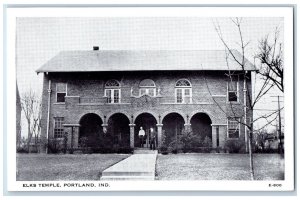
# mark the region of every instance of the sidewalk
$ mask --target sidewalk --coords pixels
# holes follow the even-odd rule
[[[154,180],[155,176],[155,167],[157,155],[157,151],[151,151],[154,153],[142,152],[144,153],[139,152],[138,154],[135,154],[120,162],[108,168],[102,172],[102,176],[99,180]]]

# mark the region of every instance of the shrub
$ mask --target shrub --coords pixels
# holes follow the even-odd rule
[[[17,153],[28,153],[28,151],[26,147],[18,147],[17,149]]]
[[[52,139],[50,139],[47,145],[48,151],[50,153],[56,154],[62,152],[64,149],[64,142],[56,138]]]
[[[180,139],[173,138],[172,140],[173,141],[169,143],[168,148],[168,152],[175,153],[175,154],[181,151],[182,151],[184,145],[180,140]]]
[[[162,145],[159,150],[160,150],[160,152],[164,155],[168,154],[168,147],[166,145]]]
[[[104,154],[113,153],[117,153],[128,154],[132,154],[134,149],[130,147],[92,147],[94,148],[89,148],[92,152],[93,153],[106,153]]]
[[[35,147],[31,149],[30,148],[30,153],[39,153],[38,149],[39,148]]]
[[[119,147],[118,152],[118,153],[131,154],[132,154],[134,149],[130,147]]]
[[[85,154],[92,154],[94,152],[92,148],[88,147],[86,147],[82,149],[82,153]]]
[[[243,149],[244,145],[244,142],[238,139],[239,140],[233,139],[227,139],[225,142],[225,149],[230,153],[240,153],[242,152],[244,148]]]
[[[167,146],[163,148],[167,148],[169,153],[175,153],[181,152],[186,153],[190,152],[205,153],[209,153],[212,149],[212,140],[207,135],[203,140],[201,137],[202,133],[196,134],[195,134],[190,130],[183,130],[181,134],[174,137],[170,139],[168,144],[164,144],[162,145]]]
[[[211,138],[210,138],[207,136],[206,136],[203,141],[202,144],[203,147],[208,147],[208,148],[212,147],[212,142]]]
[[[111,148],[107,148],[103,147],[102,148],[100,147],[96,147],[98,148],[93,148],[93,152],[96,153],[111,153],[112,152]]]
[[[183,130],[181,135],[180,136],[180,141],[182,142],[183,146],[183,152],[193,152],[193,148],[194,149],[198,147],[201,147],[203,145],[201,139],[201,134],[195,134],[190,130]]]

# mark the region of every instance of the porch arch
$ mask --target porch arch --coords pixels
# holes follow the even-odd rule
[[[157,126],[158,122],[154,115],[148,112],[143,112],[136,116],[136,117],[134,121],[135,125],[134,132],[134,146],[136,147],[140,147],[139,138],[138,133],[140,129],[141,126],[145,132],[145,141],[144,147],[150,147],[150,144],[148,139],[147,139],[150,134],[150,128],[152,128],[157,131]]]
[[[101,124],[102,126],[103,122],[100,116],[94,113],[87,113],[80,118],[79,122],[80,126],[79,129],[79,133],[78,142],[80,146],[95,147],[97,147],[99,144],[103,135],[103,130]]]
[[[194,134],[201,136],[202,139],[205,139],[205,137],[210,137],[208,138],[212,139],[212,125],[211,127],[212,121],[208,114],[202,112],[198,112],[193,115],[190,120],[191,126],[191,128]]]
[[[108,121],[113,115],[117,114],[121,114],[125,116],[126,116],[126,117],[129,121],[131,124],[131,119],[130,121],[131,118],[129,114],[128,113],[116,110],[113,112],[111,112],[106,115],[106,117],[107,123]]]
[[[134,119],[133,117],[134,124],[135,122],[137,117],[142,114],[147,113],[153,116],[158,124],[159,120],[158,119],[158,114],[155,112],[154,112],[147,110],[141,110],[139,111],[134,113],[133,115]]]
[[[215,115],[214,115],[210,112],[206,110],[195,110],[191,112],[189,116],[189,119],[188,124],[191,124],[191,121],[192,117],[199,113],[202,113],[207,115],[210,119],[213,125],[215,123],[216,119]]]
[[[130,121],[128,117],[125,114],[121,113],[115,113],[111,115],[110,116],[107,121],[107,134],[111,137],[112,143],[113,146],[120,147],[129,147],[130,145],[130,126],[129,128]]]
[[[84,116],[85,116],[89,114],[93,114],[96,115],[101,119],[102,123],[104,122],[103,119],[103,114],[99,112],[88,112],[84,111],[86,112],[80,112],[77,114],[76,115],[75,119],[77,120],[73,120],[78,122],[79,125],[81,120]]]
[[[162,128],[165,140],[164,139],[164,144],[167,145],[173,141],[175,141],[178,136],[182,134],[182,132],[184,129],[185,120],[182,115],[181,115],[176,112],[171,112],[164,116],[164,117],[162,120],[163,127]]]
[[[175,113],[179,115],[183,118],[185,124],[187,124],[187,122],[186,115],[184,113],[176,111],[166,111],[168,112],[163,112],[165,113],[161,114],[161,124],[163,120],[167,115],[168,115],[172,113]]]

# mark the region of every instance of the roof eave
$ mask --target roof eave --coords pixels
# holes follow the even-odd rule
[[[129,72],[134,71],[136,72],[141,71],[253,71],[257,72],[260,70],[256,69],[249,69],[245,70],[233,69],[229,70],[211,69],[164,69],[162,70],[112,70],[108,71],[100,70],[94,70],[76,71],[69,71],[71,70],[66,71],[60,70],[61,71],[45,70],[36,70],[36,72],[37,74],[42,73],[66,73],[71,72],[69,73],[80,72],[120,72],[125,71]]]

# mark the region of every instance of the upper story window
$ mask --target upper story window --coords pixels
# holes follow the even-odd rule
[[[154,81],[150,79],[145,79],[141,81],[139,85],[139,92],[140,96],[147,94],[148,95],[153,97],[156,96],[156,86]]]
[[[192,103],[192,86],[190,82],[186,79],[181,79],[176,82],[175,89],[176,103]]]
[[[235,117],[231,117],[229,118],[228,119],[228,138],[239,138],[240,134],[240,118]]]
[[[228,101],[231,102],[237,102],[238,100],[238,81],[234,80],[230,80],[228,83]]]
[[[64,136],[64,126],[63,128],[64,118],[62,117],[55,117],[54,120],[54,138],[63,138]]]
[[[107,97],[107,103],[120,103],[121,95],[120,83],[116,80],[113,79],[106,82],[105,87],[104,96]]]
[[[67,94],[67,84],[65,83],[57,83],[56,86],[56,102],[60,103],[65,102],[65,97]]]

